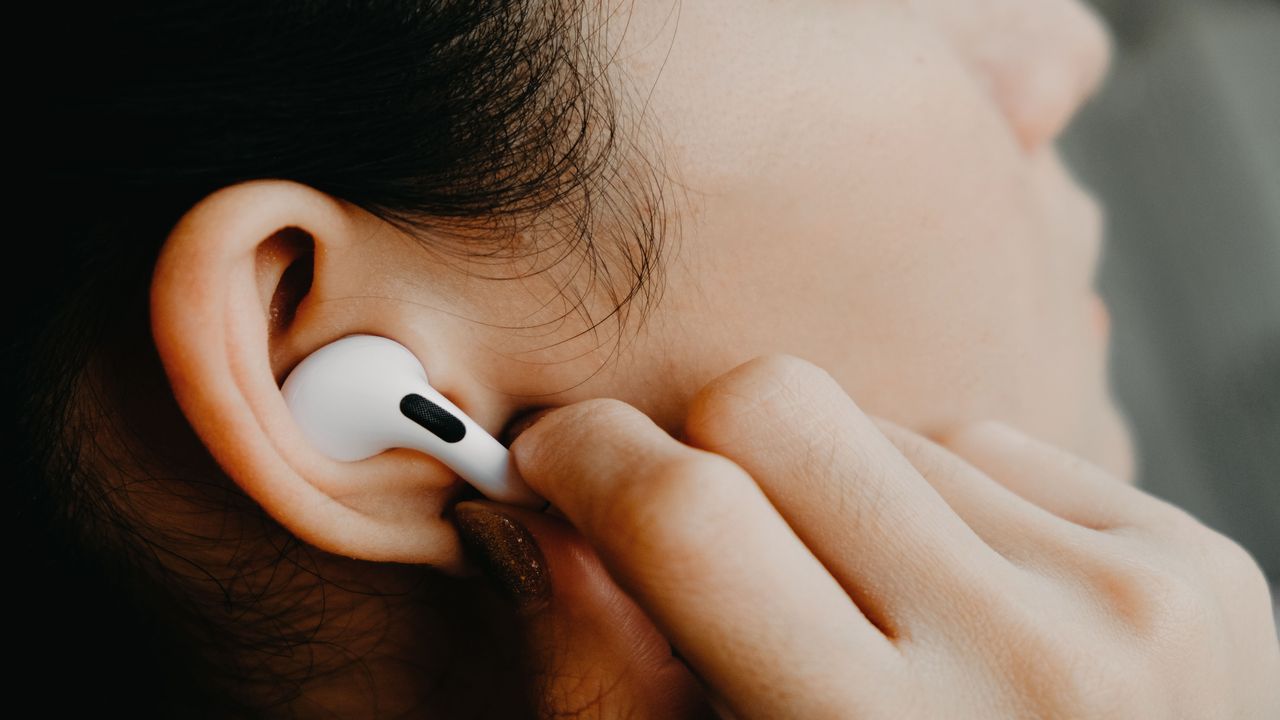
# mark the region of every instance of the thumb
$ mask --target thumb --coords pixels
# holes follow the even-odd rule
[[[539,718],[699,718],[714,717],[699,682],[673,653],[670,644],[638,606],[612,580],[592,548],[568,521],[527,509],[481,500],[457,503],[454,514],[468,556],[513,603],[521,633],[520,642],[528,673],[530,703]]]

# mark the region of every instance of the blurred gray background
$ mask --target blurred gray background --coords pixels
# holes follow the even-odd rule
[[[1099,286],[1113,313],[1112,382],[1136,432],[1143,488],[1181,506],[1250,549],[1276,588],[1280,581],[1280,0],[1091,0],[1110,22],[1118,40],[1115,73],[1064,140],[1063,147],[1076,174],[1108,205],[1108,248]]]

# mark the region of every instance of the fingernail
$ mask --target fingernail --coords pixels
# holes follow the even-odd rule
[[[510,598],[520,610],[529,611],[539,608],[550,598],[550,586],[545,558],[532,535],[524,526],[508,516],[476,504],[461,502],[454,507],[454,515],[467,553],[503,593]]]

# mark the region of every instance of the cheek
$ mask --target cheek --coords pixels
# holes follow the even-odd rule
[[[922,429],[1011,406],[1029,381],[1019,377],[1036,345],[1043,302],[1037,295],[1045,238],[1025,179],[1025,164],[1001,117],[945,48],[923,36],[885,50],[873,63],[849,63],[849,69],[792,73],[810,83],[786,88],[805,102],[771,103],[772,122],[729,133],[741,151],[707,162],[723,175],[700,174],[715,189],[704,203],[699,225],[687,227],[702,292],[716,321],[733,325],[732,337],[769,350],[801,354],[827,368],[869,409]]]
[[[652,69],[667,63],[650,99],[680,184],[675,188],[693,201],[681,221],[673,273],[663,312],[678,334],[664,336],[663,358],[677,351],[709,377],[763,352],[789,352],[827,368],[866,409],[925,432],[970,419],[994,416],[1051,438],[1062,438],[1083,378],[1064,318],[1061,243],[1038,176],[1001,111],[945,38],[886,3],[850,3],[822,22],[810,22],[790,5],[775,17],[754,13],[715,13],[714,4],[688,6],[677,42],[652,41]]]

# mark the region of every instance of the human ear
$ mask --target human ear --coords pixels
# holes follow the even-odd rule
[[[196,204],[176,223],[160,252],[151,281],[151,328],[158,353],[181,411],[211,455],[241,489],[295,536],[328,552],[365,560],[431,564],[450,573],[469,574],[455,526],[444,515],[465,487],[455,473],[437,459],[412,450],[394,449],[360,462],[337,462],[306,442],[285,405],[279,386],[292,367],[316,349],[349,334],[365,333],[394,338],[413,352],[428,370],[434,387],[493,434],[507,418],[491,390],[458,370],[466,366],[467,336],[457,331],[448,312],[432,314],[415,302],[403,302],[404,289],[433,282],[421,247],[372,214],[305,185],[281,180],[259,180],[219,189]],[[439,295],[443,303],[451,296],[446,287]],[[442,268],[440,284],[449,282]]]

